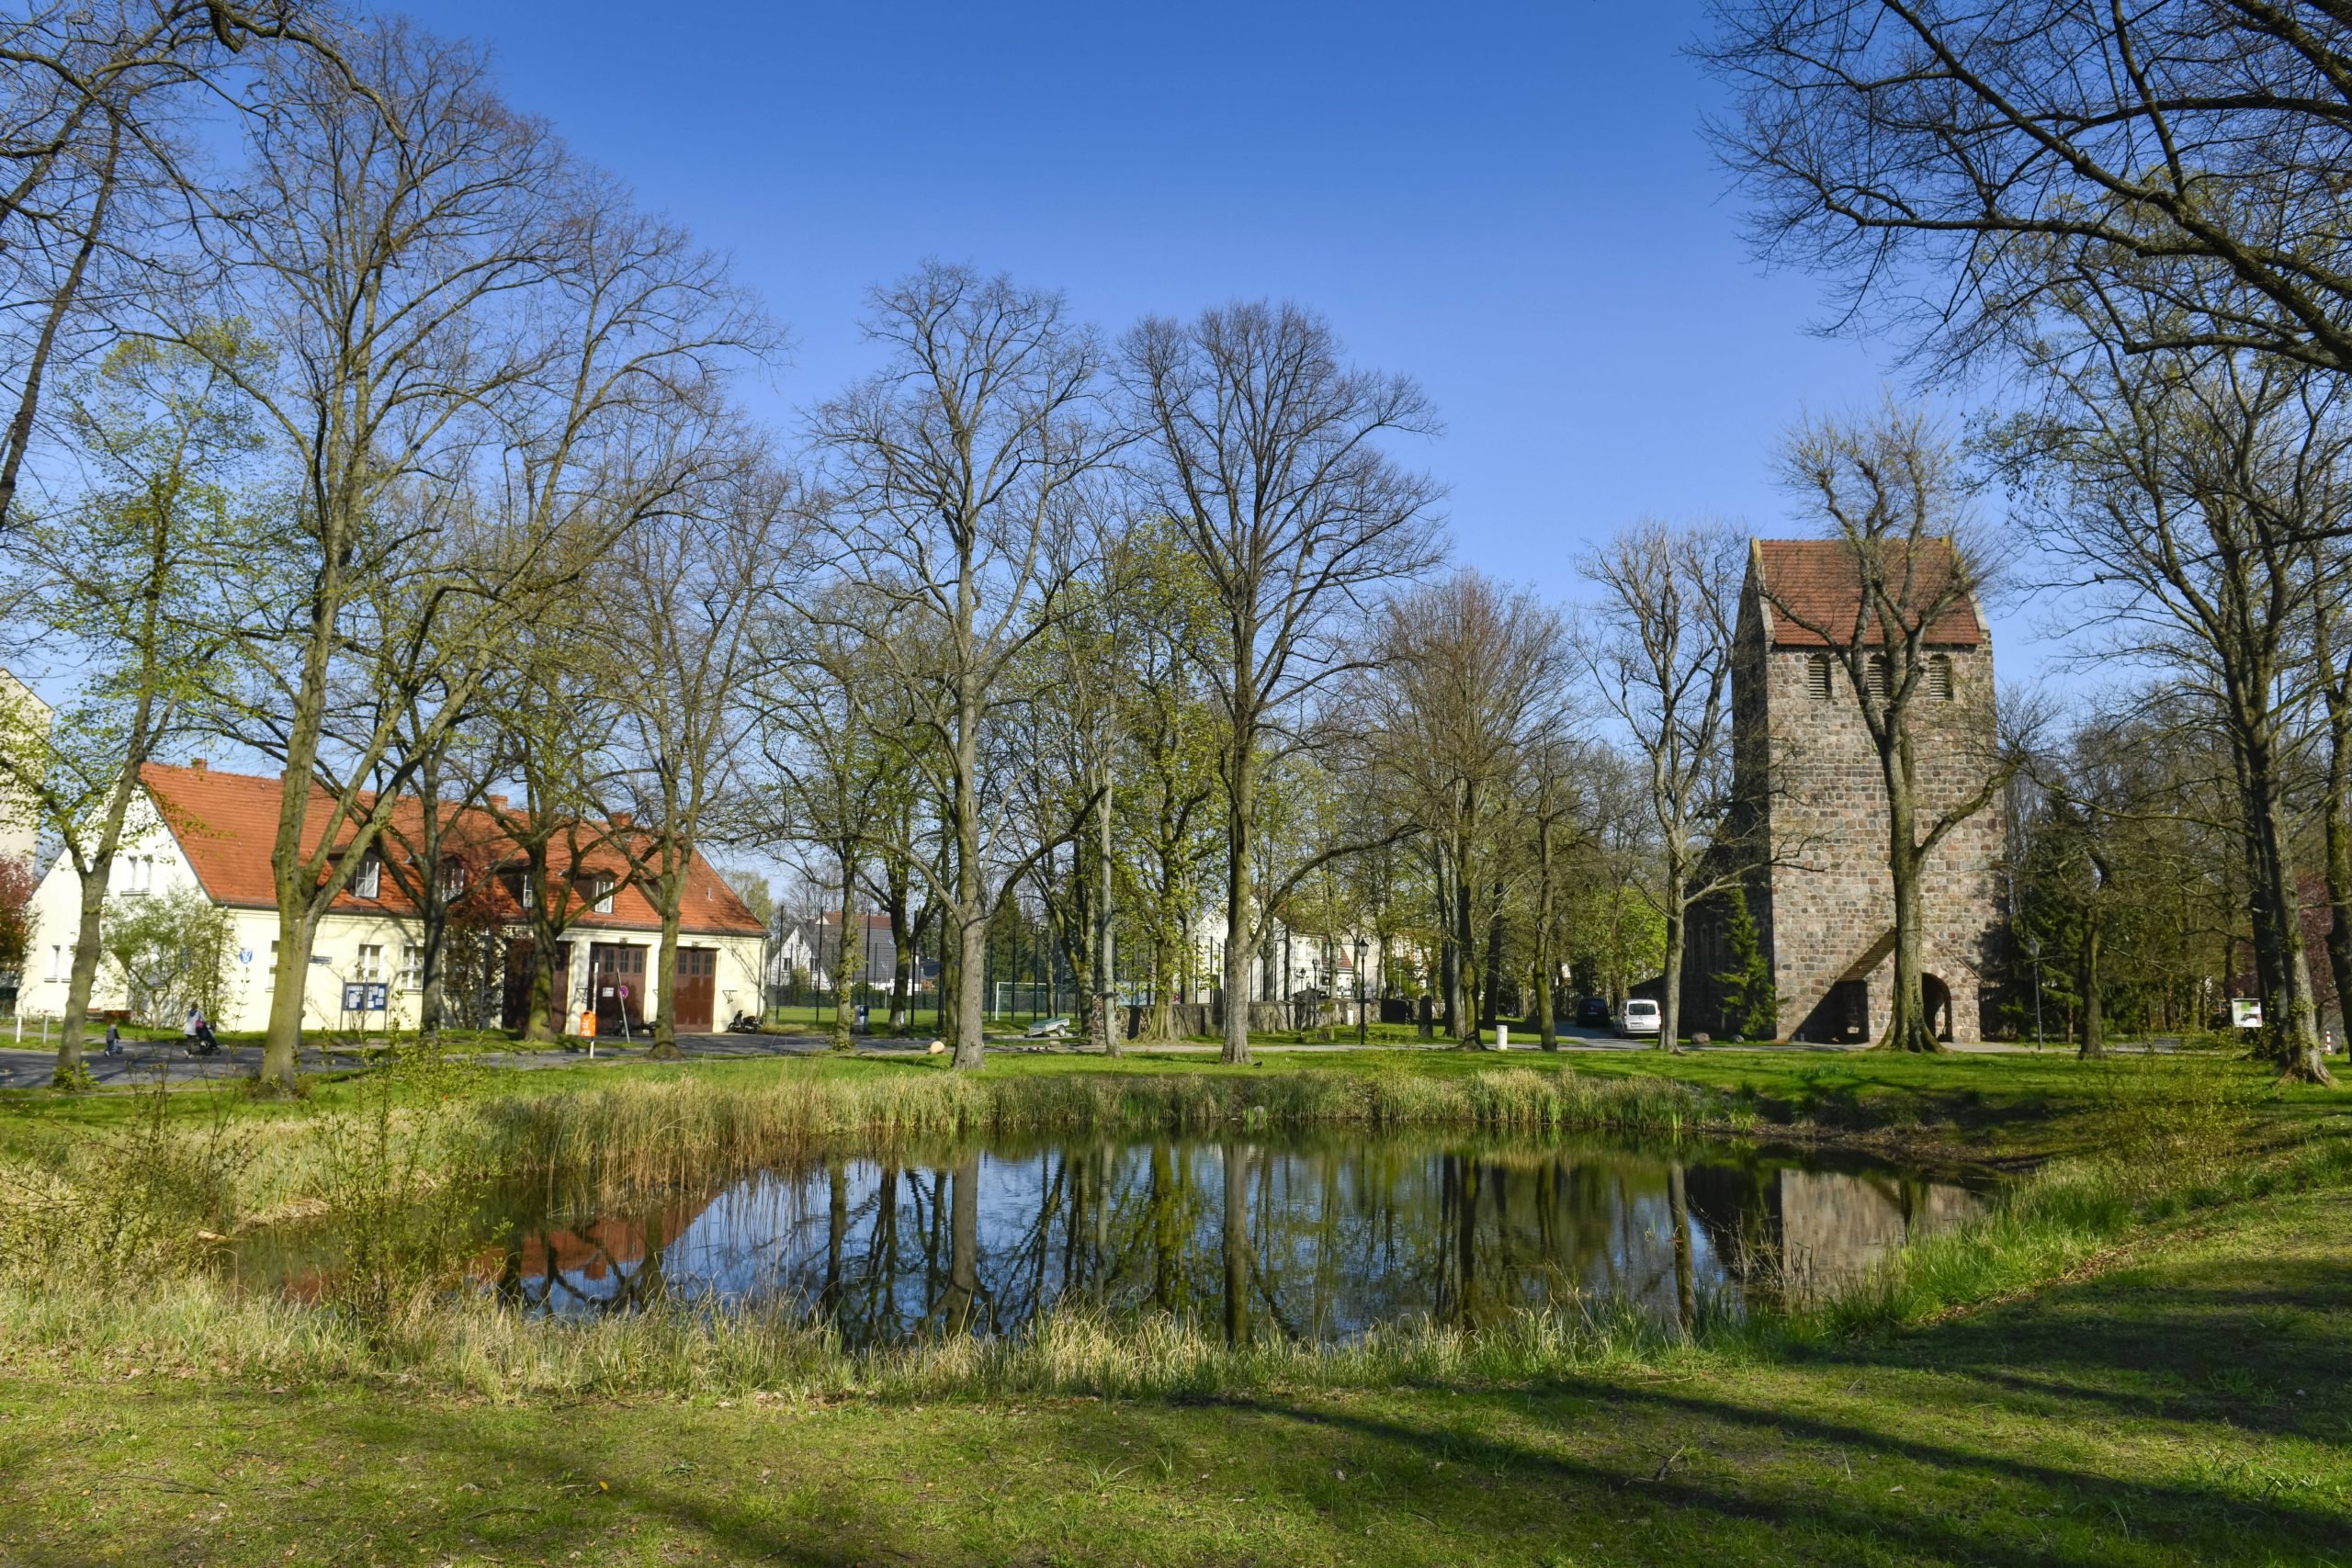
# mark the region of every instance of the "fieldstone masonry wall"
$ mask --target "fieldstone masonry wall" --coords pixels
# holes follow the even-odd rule
[[[1747,900],[1776,980],[1780,1038],[1877,1038],[1891,1013],[1893,909],[1886,795],[1878,762],[1846,670],[1828,653],[1829,694],[1816,694],[1818,648],[1774,646],[1752,570],[1743,598],[1733,670],[1736,791],[1744,827],[1781,863],[1750,878]],[[1935,1023],[1954,1042],[1983,1038],[1983,977],[2001,916],[1998,871],[2003,860],[2003,818],[1990,807],[1953,829],[1932,856],[1923,888],[1922,954]],[[1992,750],[1994,675],[1989,637],[1970,645],[1948,644],[1931,649],[1951,662],[1951,696],[1918,692],[1911,705],[1923,819],[1974,792]],[[1722,1027],[1721,991],[1713,973],[1724,966],[1721,910],[1695,921],[1685,1005],[1693,1028]],[[1937,1008],[1939,987],[1949,998],[1948,1013]]]

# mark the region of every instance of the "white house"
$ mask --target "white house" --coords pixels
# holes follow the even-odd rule
[[[51,717],[51,708],[5,668],[0,669],[0,745],[6,745],[10,730],[46,736]],[[28,803],[6,797],[5,784],[0,784],[0,859],[31,856],[35,850],[36,826]]]
[[[216,1023],[227,1031],[265,1029],[275,980],[278,927],[269,854],[278,818],[280,779],[210,770],[201,759],[185,767],[149,763],[112,873],[109,899],[156,898],[189,887],[232,918],[234,959]],[[390,835],[368,855],[318,927],[305,991],[306,1028],[413,1025],[422,991],[423,931],[414,903],[384,857],[404,855]],[[642,1028],[660,989],[660,919],[611,839],[628,830],[626,824],[590,823],[566,874],[577,891],[574,914],[558,945],[559,1015],[573,1030],[592,1011],[605,1029]],[[689,868],[676,973],[678,1028],[684,1032],[720,1027],[738,1010],[756,1010],[764,932],[762,924],[697,852]],[[445,808],[443,885],[459,885],[477,928],[490,930],[504,945],[503,1022],[521,1023],[532,947],[522,922],[520,852],[490,811]],[[34,898],[40,924],[17,1003],[24,1014],[62,1014],[78,919],[79,878],[62,854],[50,867]],[[129,1003],[123,976],[103,964],[93,1010],[120,1009]],[[322,793],[310,818],[312,849],[327,811]],[[422,805],[402,805],[409,823],[423,823]]]

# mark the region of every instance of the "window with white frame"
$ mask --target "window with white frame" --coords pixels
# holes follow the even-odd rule
[[[598,914],[610,916],[614,911],[616,879],[609,874],[598,874],[593,881],[593,911]]]
[[[356,979],[368,981],[380,980],[383,976],[383,947],[379,944],[362,944],[357,948]]]
[[[403,942],[398,985],[403,991],[418,991],[422,990],[424,947],[420,942]]]
[[[278,941],[273,940],[269,944],[269,956],[268,974],[274,976],[277,971],[280,944]]]
[[[47,980],[52,983],[62,981],[70,978],[70,966],[69,949],[62,944],[52,944],[49,949],[49,960]]]
[[[356,897],[372,900],[379,897],[381,866],[379,858],[371,852],[362,858],[353,876],[349,891]]]
[[[129,896],[145,896],[153,889],[154,857],[151,855],[129,855],[118,859],[115,886],[117,891]]]

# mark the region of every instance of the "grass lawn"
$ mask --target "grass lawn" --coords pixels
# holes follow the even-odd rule
[[[2352,1197],[2337,1190],[2242,1203],[2153,1233],[2094,1276],[1911,1333],[1783,1361],[1696,1351],[1647,1369],[1510,1386],[1283,1393],[1201,1404],[1053,1399],[889,1402],[605,1400],[516,1406],[348,1384],[288,1389],[229,1383],[162,1352],[137,1364],[83,1365],[55,1352],[8,1351],[0,1407],[0,1561],[32,1568],[97,1562],[902,1562],[2094,1563],[2352,1562]]]
[[[730,1393],[641,1392],[710,1385],[621,1377],[615,1394],[461,1394],[468,1383],[383,1357],[334,1375],[237,1372],[198,1337],[102,1332],[84,1311],[0,1348],[0,1564],[751,1562],[2323,1563],[2352,1561],[2352,1161],[2305,1161],[2307,1190],[2164,1205],[2086,1240],[2055,1210],[2000,1238],[1997,1268],[1923,1263],[1916,1310],[1850,1315],[1830,1333],[1722,1338],[1511,1371],[1366,1387],[1273,1376],[1229,1395],[1136,1399],[971,1393],[811,1396],[788,1381],[722,1383]],[[2342,1151],[2347,1096],[2273,1085],[2259,1066],[2214,1059],[1838,1055],[1714,1049],[1694,1055],[1268,1051],[1252,1069],[1200,1058],[1001,1055],[967,1085],[933,1058],[890,1056],[574,1065],[528,1073],[464,1066],[415,1094],[548,1102],[547,1126],[592,1149],[610,1132],[659,1151],[729,1105],[1069,1111],[1348,1114],[1363,1105],[1470,1106],[1655,1074],[1696,1087],[1707,1117],[1747,1131],[1900,1142],[2003,1165],[2086,1149],[2127,1150],[2154,1095],[2252,1160],[2298,1145]],[[36,1161],[130,1128],[143,1107],[132,1095],[0,1094],[0,1157]],[[198,1128],[221,1114],[274,1148],[370,1093],[360,1078],[322,1077],[300,1103],[251,1100],[232,1087],[175,1091],[167,1113]]]

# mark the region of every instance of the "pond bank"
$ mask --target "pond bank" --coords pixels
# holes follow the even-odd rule
[[[1051,1562],[1460,1563],[2262,1562],[2324,1561],[2341,1549],[2352,1498],[2342,1415],[2352,1396],[2352,1199],[2324,1190],[2243,1200],[2157,1221],[2101,1270],[1901,1336],[1826,1342],[1796,1355],[1686,1347],[1559,1361],[1492,1382],[1464,1363],[1376,1386],[1276,1379],[1166,1399],[987,1386],[962,1396],[879,1388],[862,1394],[708,1385],[674,1393],[508,1400],[286,1369],[231,1376],[170,1337],[80,1349],[0,1335],[0,1475],[16,1505],[0,1518],[0,1557],[40,1568],[103,1562],[470,1562],[556,1561]]]

